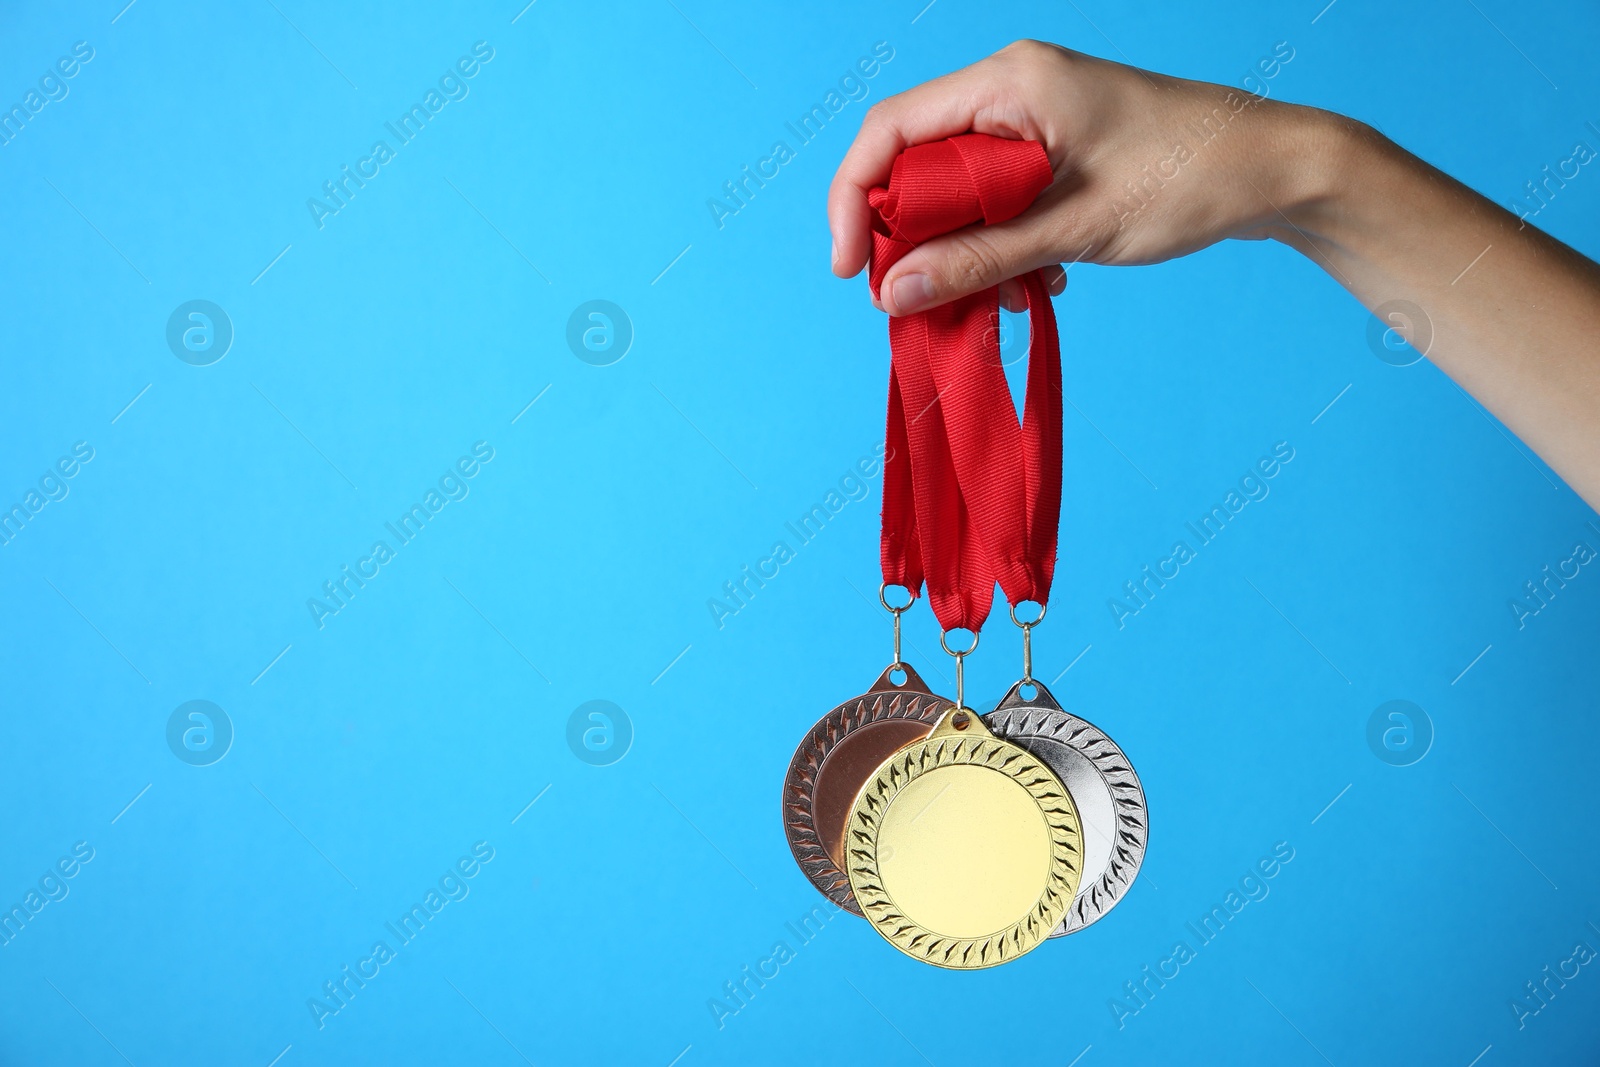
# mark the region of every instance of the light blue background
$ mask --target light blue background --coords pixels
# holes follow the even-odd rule
[[[219,5],[113,2],[0,15],[0,99],[10,105],[79,40],[95,56],[0,154],[6,217],[0,495],[8,508],[81,439],[96,455],[1,553],[0,902],[9,907],[80,840],[96,855],[0,953],[0,1064],[476,1064],[957,1063],[1581,1063],[1599,1054],[1600,973],[1589,965],[1519,1031],[1509,1001],[1582,941],[1600,949],[1600,871],[1593,834],[1599,574],[1587,568],[1519,632],[1507,601],[1581,540],[1600,549],[1595,514],[1427,362],[1396,369],[1373,356],[1364,309],[1307,261],[1280,246],[1230,244],[1154,269],[1073,268],[1061,313],[1068,407],[1060,577],[1035,653],[1059,698],[1118,738],[1145,780],[1154,830],[1142,880],[1102,924],[993,972],[942,973],[901,956],[847,915],[802,946],[786,928],[822,902],[792,863],[778,820],[779,785],[794,745],[817,716],[873,679],[889,657],[889,624],[875,605],[877,480],[720,630],[706,605],[880,439],[887,365],[886,332],[863,287],[828,275],[825,188],[868,104],[1029,35],[1174,74],[1237,84],[1282,40],[1295,50],[1272,95],[1352,113],[1503,204],[1600,124],[1595,8],[1482,0],[1257,5],[911,2],[768,8],[696,0],[401,7],[278,0]],[[1281,440],[1296,458],[1158,598],[1119,631],[1105,603]],[[895,51],[870,86],[721,230],[705,204],[881,40]],[[305,605],[479,440],[495,459],[322,630]],[[319,1030],[307,1004],[479,840],[495,855],[419,937]],[[482,39],[495,58],[320,231],[305,203]],[[1295,859],[1120,1030],[1110,1003],[1282,840]],[[207,368],[180,362],[163,340],[168,314],[191,298],[224,306],[237,334],[227,357]],[[624,306],[637,336],[620,363],[594,368],[566,348],[567,315],[591,298]],[[568,714],[591,699],[614,700],[633,720],[633,748],[611,767],[586,765],[566,745]],[[1395,769],[1367,748],[1367,717],[1390,698],[1424,707],[1437,736],[1422,762]],[[166,747],[167,716],[194,698],[224,707],[237,735],[221,762],[193,768]],[[1585,168],[1537,221],[1588,255],[1600,253],[1600,175]],[[707,1003],[783,939],[797,955],[720,1029]],[[1018,671],[1016,637],[997,621],[969,669],[974,697],[996,699]],[[950,676],[922,606],[907,622],[919,671]]]

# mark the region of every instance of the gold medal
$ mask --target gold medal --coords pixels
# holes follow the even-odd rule
[[[1068,790],[1044,762],[1019,746],[995,737],[972,710],[949,706],[927,737],[910,743],[884,762],[864,785],[851,809],[846,832],[846,871],[856,900],[879,933],[901,951],[928,964],[954,969],[982,969],[1015,959],[1042,943],[1061,922],[1077,893],[1082,870],[1082,842],[1078,813]]]

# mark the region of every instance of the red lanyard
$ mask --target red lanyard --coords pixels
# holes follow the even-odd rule
[[[927,311],[890,319],[891,358],[881,543],[883,581],[919,593],[925,581],[934,613],[945,630],[961,628],[977,632],[990,611],[996,581],[1013,607],[1026,600],[1046,604],[1055,563],[1061,489],[1061,379],[1059,343],[1052,305],[1040,271],[1022,276],[1030,311],[1030,352],[1023,421],[1017,421],[999,353],[997,287]],[[876,213],[870,283],[875,296],[889,267],[919,243],[978,222],[996,224],[1018,216],[1053,179],[1048,158],[1040,143],[969,134],[906,149],[894,162],[888,187],[871,190],[870,203]]]

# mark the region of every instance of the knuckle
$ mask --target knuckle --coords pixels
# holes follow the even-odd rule
[[[1004,47],[1001,53],[1020,57],[1025,56],[1036,55],[1048,49],[1048,45],[1036,39],[1028,38],[1021,38]]]
[[[863,126],[877,126],[887,123],[897,106],[898,94],[880,99],[868,107],[863,119]]]
[[[1005,278],[1000,257],[988,242],[980,238],[967,235],[958,235],[953,238],[947,250],[946,261],[946,276],[942,281],[953,291],[965,293],[978,291],[998,283]]]
[[[996,54],[1027,69],[1041,68],[1060,61],[1069,53],[1055,45],[1035,39],[1025,38],[1013,42]]]

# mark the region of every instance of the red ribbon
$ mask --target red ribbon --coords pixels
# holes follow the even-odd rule
[[[1000,358],[998,287],[923,312],[889,319],[892,356],[887,423],[881,544],[883,580],[918,595],[925,580],[933,610],[943,628],[978,631],[990,611],[996,581],[1013,607],[1024,601],[1047,603],[1055,562],[1061,491],[1061,379],[1059,343],[1052,305],[1040,271],[1021,277],[1030,310],[1030,352],[1023,421],[1018,422]],[[868,199],[875,213],[870,283],[875,297],[890,267],[919,243],[982,221],[990,226],[1018,216],[1054,178],[1041,144],[971,133],[906,149],[894,162],[888,188],[873,188]]]

